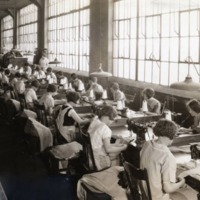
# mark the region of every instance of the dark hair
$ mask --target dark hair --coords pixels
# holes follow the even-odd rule
[[[57,86],[52,84],[49,84],[47,88],[47,92],[52,92],[53,93],[57,91]]]
[[[117,90],[119,89],[119,84],[116,82],[114,82],[112,86],[112,89]]]
[[[15,75],[16,78],[20,78],[21,76],[22,75],[18,72],[16,72]]]
[[[8,69],[5,70],[5,75],[10,75],[10,70]]]
[[[103,93],[101,92],[94,92],[94,93],[96,100],[100,100],[102,97]]]
[[[74,72],[73,74],[72,72],[71,77],[73,80],[77,78],[77,76]]]
[[[31,86],[38,88],[40,87],[40,84],[38,80],[34,80],[31,82]]]
[[[150,88],[145,88],[142,92],[142,94],[146,94],[146,95],[148,99],[154,96],[155,94],[154,89]]]
[[[113,120],[117,115],[117,111],[113,106],[109,105],[104,105],[100,112],[100,113],[99,117],[106,116],[108,116],[110,120]]]
[[[58,74],[56,75],[63,76],[63,72],[62,71],[58,71],[57,73]]]
[[[77,92],[71,91],[69,91],[66,93],[66,97],[69,103],[70,102],[77,103],[77,102],[80,98],[80,96]]]
[[[97,77],[90,76],[89,79],[90,80],[95,83],[98,81]]]
[[[50,73],[51,71],[52,73],[52,68],[50,67],[48,67],[46,71]]]
[[[153,131],[156,136],[160,136],[167,137],[171,140],[173,139],[178,130],[178,128],[176,124],[175,123],[175,122],[165,119],[160,119],[156,124],[154,128],[153,127]]]
[[[186,105],[189,110],[190,107],[191,110],[197,113],[200,113],[200,102],[198,100],[194,99],[193,99],[189,101],[188,101]]]

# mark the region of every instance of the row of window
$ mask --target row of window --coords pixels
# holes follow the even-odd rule
[[[199,81],[200,63],[200,0],[163,0],[157,1],[135,0],[113,0],[113,20],[112,24],[113,28],[112,40],[113,48],[112,61],[113,59],[113,75],[119,77],[164,85],[169,85],[173,82],[183,80],[188,73],[192,75],[194,80]],[[47,40],[48,56],[50,60],[58,59],[62,61],[61,67],[64,67],[81,71],[89,72],[90,32],[90,0],[47,0],[48,9]],[[26,52],[33,51],[37,46],[37,34],[38,30],[37,25],[38,19],[37,14],[38,10],[36,6],[32,4],[20,10],[19,15],[19,29],[18,34],[19,48]],[[2,21],[2,43],[5,48],[12,49],[13,35],[13,21],[11,17],[7,15]]]

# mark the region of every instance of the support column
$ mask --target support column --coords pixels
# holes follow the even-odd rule
[[[102,63],[102,67],[104,71],[108,71],[111,72],[112,59],[108,59],[113,57],[112,56],[111,27],[109,27],[109,23],[111,22],[112,13],[111,0],[91,0],[90,19],[90,69],[89,73],[93,72],[98,70],[99,66],[99,63]]]

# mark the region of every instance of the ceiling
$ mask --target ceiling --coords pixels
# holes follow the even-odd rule
[[[16,10],[21,8],[31,3],[31,1],[29,0],[0,0],[0,19],[6,16],[7,14],[8,16],[8,10],[13,10],[17,9]]]

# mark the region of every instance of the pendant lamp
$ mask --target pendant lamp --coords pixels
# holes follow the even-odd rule
[[[100,62],[98,71],[90,73],[90,76],[97,77],[110,77],[113,75],[109,72],[103,71],[102,66],[102,62],[101,64]]]
[[[185,79],[184,81],[173,83],[170,85],[170,89],[171,88],[182,90],[195,91],[200,91],[200,83],[196,82],[195,83],[190,75],[190,64],[188,67],[188,74]],[[195,69],[197,74],[198,74],[199,77],[200,75],[191,57],[189,55],[185,60],[186,63],[192,64]]]
[[[54,61],[50,61],[49,64],[57,64],[55,65],[60,64],[63,62],[60,61],[56,58],[55,57]]]

